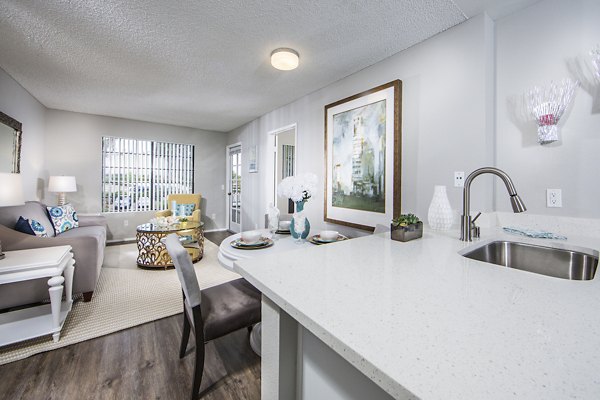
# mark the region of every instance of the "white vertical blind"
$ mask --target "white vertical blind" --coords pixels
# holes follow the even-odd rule
[[[282,151],[283,155],[282,160],[283,160],[282,165],[282,179],[294,175],[294,157],[295,153],[293,145],[282,145]]]
[[[166,196],[173,193],[193,193],[194,159],[194,145],[159,142],[111,137],[103,137],[102,150],[102,196],[103,212],[126,212],[167,209]]]

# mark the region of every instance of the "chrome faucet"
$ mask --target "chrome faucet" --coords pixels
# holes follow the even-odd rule
[[[488,173],[496,175],[502,179],[509,193],[512,207],[515,213],[520,213],[526,211],[526,208],[523,202],[515,190],[512,180],[506,173],[499,169],[494,167],[484,167],[476,170],[469,174],[464,183],[463,196],[463,213],[461,217],[461,235],[460,240],[465,241],[472,241],[473,233],[475,233],[475,238],[479,237],[479,228],[473,225],[479,214],[473,220],[470,215],[470,187],[472,182],[477,176]]]

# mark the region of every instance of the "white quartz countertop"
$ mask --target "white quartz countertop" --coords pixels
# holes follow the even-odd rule
[[[600,399],[600,277],[590,281],[570,281],[497,266],[464,258],[457,252],[478,242],[465,243],[458,240],[458,232],[440,233],[426,232],[422,239],[404,243],[391,241],[388,233],[273,255],[235,262],[236,270],[291,316],[395,398],[448,399]],[[492,230],[487,239],[500,237],[553,246],[582,246],[597,250],[600,243],[584,238],[570,238],[568,242],[549,240],[530,240]]]

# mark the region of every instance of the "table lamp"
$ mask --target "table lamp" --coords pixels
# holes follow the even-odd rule
[[[24,204],[23,188],[20,174],[8,173],[0,173],[0,207],[19,205]],[[2,246],[0,241],[0,259],[6,257],[2,251]]]
[[[77,192],[76,184],[76,180],[74,176],[50,176],[49,180],[48,191],[57,193],[58,201],[59,206],[66,204],[66,192]]]

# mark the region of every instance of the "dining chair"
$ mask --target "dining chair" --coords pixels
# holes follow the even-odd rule
[[[165,246],[174,263],[183,290],[183,331],[179,355],[182,359],[185,355],[191,330],[193,330],[195,341],[195,362],[191,400],[197,400],[203,373],[205,353],[205,343],[243,328],[248,328],[261,321],[261,293],[243,278],[237,279],[201,291],[190,256],[180,242],[177,234],[170,234],[164,240]]]

